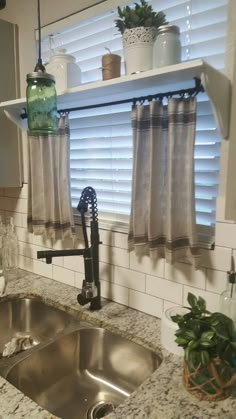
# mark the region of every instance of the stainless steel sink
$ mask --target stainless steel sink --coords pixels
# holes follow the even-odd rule
[[[60,332],[66,328],[72,323],[75,322],[74,318],[65,312],[48,305],[36,298],[12,298],[2,302],[0,300],[0,355],[4,348],[5,344],[15,337],[24,337],[31,336],[33,345],[36,345],[42,342],[45,342],[54,337]]]
[[[161,362],[161,358],[153,352],[138,344],[102,328],[85,327],[56,339],[51,343],[35,352],[12,367],[6,378],[11,383],[41,406],[56,415],[64,419],[92,419],[104,417],[127,397],[158,368]]]

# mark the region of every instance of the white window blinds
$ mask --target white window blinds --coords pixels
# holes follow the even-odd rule
[[[130,118],[130,104],[128,104],[70,113],[71,139],[71,170],[72,204],[76,207],[83,187],[90,185],[97,190],[99,214],[104,213],[106,218],[120,220],[128,219],[131,195],[132,155],[132,136]],[[168,21],[180,27],[182,48],[182,61],[201,57],[217,69],[224,70],[224,62],[227,10],[227,0],[151,0],[154,10],[163,10],[166,14]],[[79,21],[80,15],[78,13],[78,22],[54,33],[43,42],[43,58],[46,63],[51,53],[61,47],[66,48],[67,52],[75,56],[82,71],[82,82],[86,83],[101,80],[101,56],[106,52],[105,48],[109,48],[113,52],[123,56],[121,37],[114,25],[117,9],[104,12],[96,16]],[[210,226],[215,224],[215,209],[218,184],[220,141],[210,103],[205,94],[199,94],[198,99],[198,108],[195,156],[195,190],[197,223]],[[124,63],[122,59],[122,74],[124,74]],[[157,88],[153,93],[159,93]]]

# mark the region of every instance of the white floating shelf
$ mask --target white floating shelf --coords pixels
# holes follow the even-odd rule
[[[224,74],[216,70],[201,59],[197,59],[166,67],[159,68],[137,74],[125,76],[109,80],[80,85],[80,86],[68,89],[63,93],[58,95],[58,110],[73,107],[80,107],[128,99],[180,89],[194,87],[194,78],[196,77],[200,79],[205,90],[211,101],[217,123],[223,138],[228,138],[231,90],[230,82]],[[26,99],[22,98],[6,102],[1,102],[0,107],[6,111],[8,117],[23,128],[25,124],[21,120],[20,116],[22,109],[26,107]]]

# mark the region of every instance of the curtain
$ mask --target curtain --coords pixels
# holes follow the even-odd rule
[[[58,124],[58,130],[55,134],[39,135],[34,135],[28,134],[29,160],[28,200],[28,215],[27,219],[29,231],[35,234],[43,234],[49,238],[62,239],[69,237],[73,237],[74,231],[74,223],[71,205],[70,186],[69,163],[69,146],[70,136],[68,115],[60,117]]]
[[[131,211],[128,240],[130,250],[135,249],[136,254],[147,253],[165,258],[170,264],[179,261],[187,261],[198,265],[200,253],[196,231],[194,193],[194,148],[196,117],[196,100],[194,96],[187,98],[170,98],[166,106],[161,102],[153,101],[148,105],[137,105],[132,108],[133,148],[133,166]]]

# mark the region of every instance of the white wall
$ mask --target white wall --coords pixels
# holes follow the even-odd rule
[[[216,246],[214,251],[203,251],[202,266],[199,271],[194,271],[190,265],[179,263],[174,268],[161,259],[155,266],[147,256],[140,261],[134,254],[127,251],[127,235],[101,230],[101,239],[103,243],[100,250],[102,289],[102,295],[120,303],[127,305],[159,317],[164,309],[176,304],[183,304],[186,299],[187,292],[190,291],[207,299],[210,310],[218,310],[219,293],[225,288],[226,280],[226,271],[230,269],[231,256],[236,257],[236,224],[224,220],[225,196],[228,154],[228,141],[222,141],[222,150],[219,194],[217,208]],[[67,244],[46,242],[39,236],[33,236],[27,232],[27,182],[22,189],[10,189],[0,190],[0,212],[13,215],[20,242],[20,267],[27,270],[79,287],[83,278],[83,260],[79,257],[55,258],[52,265],[47,265],[36,257],[36,251],[45,248],[54,248],[71,247],[71,242]],[[36,1],[28,0],[7,0],[7,8],[0,12],[0,18],[17,23],[20,29],[20,60],[22,95],[25,88],[25,75],[32,70],[35,62],[34,47],[34,30],[37,25],[36,20]],[[96,3],[94,0],[79,2],[75,0],[60,1],[56,0],[42,0],[42,24],[47,24]],[[233,82],[234,70],[236,39],[235,35],[236,7],[235,0],[229,0],[229,6],[230,28],[228,32],[226,73]],[[230,141],[234,141],[235,129],[232,117]],[[114,0],[114,6],[119,3]],[[25,168],[28,160],[25,158]],[[234,85],[234,96],[236,90]]]
[[[20,62],[21,84],[21,93],[24,97],[26,84],[25,78],[27,73],[32,72],[35,65],[35,47],[34,32],[37,27],[37,0],[7,0],[6,8],[0,11],[0,18],[15,23],[19,25],[20,39]],[[41,0],[41,25],[43,26],[84,9],[98,3],[102,2],[102,0]]]

